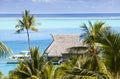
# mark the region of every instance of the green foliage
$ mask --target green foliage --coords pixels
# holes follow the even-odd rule
[[[57,68],[55,74],[56,72],[55,77],[57,79],[109,79],[109,78],[106,73],[104,73],[104,69],[102,69],[103,72],[97,71],[92,71],[88,69],[87,65],[89,60],[88,56],[83,54],[83,55],[78,56],[80,57],[74,57],[70,60],[66,61],[65,63],[61,64],[61,66]]]
[[[118,75],[120,72],[120,61],[119,63],[120,57],[120,35],[118,33],[110,32],[106,34],[105,33],[103,38],[102,36],[98,41],[101,45],[101,46],[103,49],[103,55],[105,62],[106,65],[108,69],[114,76],[114,78],[118,77]]]
[[[12,56],[13,52],[13,51],[1,41],[0,42],[0,57],[3,57],[7,55],[7,54],[11,54]]]
[[[4,75],[1,71],[0,74],[0,79],[2,79]]]
[[[44,65],[43,70],[43,72],[44,76],[43,74],[42,79],[54,79],[55,71],[55,66],[51,63],[53,62],[48,62]]]
[[[80,36],[83,38],[84,38],[85,42],[89,44],[94,44],[97,37],[98,39],[99,36],[101,31],[104,27],[104,23],[102,22],[98,22],[93,25],[90,21],[89,23],[89,27],[88,28],[86,24],[82,24],[84,25],[82,26],[81,27],[84,33]]]

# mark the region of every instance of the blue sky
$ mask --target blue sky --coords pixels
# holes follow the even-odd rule
[[[21,15],[21,11],[22,12],[26,9],[31,11],[31,13],[38,13],[36,14],[43,13],[120,13],[120,0],[0,0],[0,13],[20,13]]]

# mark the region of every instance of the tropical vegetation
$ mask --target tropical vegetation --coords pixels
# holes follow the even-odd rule
[[[82,32],[83,30],[81,37],[80,35],[80,39],[83,39],[84,45],[81,47],[72,47],[69,49],[69,53],[74,53],[74,51],[84,51],[84,53],[80,55],[74,56],[70,56],[70,58],[59,65],[54,65],[52,60],[50,60],[48,61],[46,56],[42,55],[41,57],[38,47],[30,48],[30,44],[29,29],[33,30],[34,31],[38,31],[38,29],[34,27],[34,16],[29,14],[29,10],[28,12],[27,9],[23,15],[22,20],[19,20],[19,22],[17,26],[16,27],[18,28],[17,32],[19,33],[25,29],[26,29],[28,38],[28,47],[30,51],[31,57],[30,59],[27,58],[23,61],[19,61],[20,63],[15,70],[10,71],[8,77],[3,77],[3,75],[1,72],[0,75],[1,79],[120,79],[120,61],[119,63],[120,57],[120,34],[113,31],[112,30],[109,26],[106,26],[104,22],[96,22],[95,24],[91,24],[93,23],[89,21],[88,24],[83,24],[83,26],[81,26]],[[2,52],[0,56],[1,56],[7,52],[11,50],[5,46],[1,41],[0,43],[0,52]]]
[[[120,61],[119,63],[120,57],[120,34],[114,32],[110,32],[110,33],[105,34],[105,37],[101,37],[98,41],[101,45],[102,50],[103,49],[102,53],[103,52],[104,63],[105,63],[107,68],[111,73],[113,75],[114,79],[119,79],[120,77],[119,78],[120,72]]]
[[[51,63],[53,62],[48,62],[44,61],[46,60],[44,56],[40,56],[39,48],[38,47],[32,48],[30,49],[31,55],[31,59],[29,60],[30,59],[25,59],[24,63],[23,61],[20,61],[20,63],[18,67],[14,70],[10,72],[9,78],[11,79],[15,79],[13,78],[18,79],[54,79],[54,74],[55,68],[53,64]]]

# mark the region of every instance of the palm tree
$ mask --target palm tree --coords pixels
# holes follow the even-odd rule
[[[86,45],[87,43],[87,48],[89,53],[90,59],[89,61],[90,65],[92,71],[96,71],[97,70],[98,72],[99,67],[98,69],[99,65],[98,67],[98,62],[100,59],[98,53],[99,55],[100,49],[100,47],[99,49],[97,42],[96,44],[97,38],[99,38],[101,35],[101,31],[106,28],[107,28],[108,31],[109,29],[109,27],[104,27],[104,23],[102,22],[98,22],[93,25],[90,21],[89,23],[89,27],[88,28],[86,24],[85,24],[81,27],[84,32],[81,36],[85,41]]]
[[[101,32],[106,32],[106,33],[111,29],[108,27],[104,27],[104,23],[102,22],[95,23],[94,25],[90,22],[89,21],[89,26],[88,28],[86,24],[85,23],[82,27],[82,29],[84,32],[81,36],[84,40],[85,44],[87,44],[87,46],[81,47],[74,47],[70,48],[70,53],[72,50],[74,54],[74,51],[88,50],[85,52],[87,53],[87,57],[88,61],[86,61],[85,65],[83,65],[82,69],[88,69],[89,71],[93,71],[97,72],[97,71],[101,73],[101,72],[104,73],[102,70],[104,69],[105,73],[108,74],[108,75],[110,78],[109,73],[104,65],[105,64],[101,62],[101,55],[100,57],[99,54],[101,53],[101,49],[102,50],[97,42],[97,41],[99,38],[100,36],[101,38]],[[103,69],[101,65],[102,64],[104,68]],[[102,63],[100,65],[99,61],[100,62]]]
[[[29,14],[29,11],[25,10],[24,14],[23,15],[21,21],[19,18],[18,25],[16,25],[16,28],[18,28],[17,33],[19,33],[25,29],[27,33],[28,41],[28,47],[30,50],[30,42],[29,29],[34,31],[38,31],[38,29],[34,27],[35,21],[34,16]]]
[[[103,49],[103,54],[104,52],[103,56],[105,60],[105,63],[109,71],[114,75],[114,79],[119,79],[120,77],[119,78],[120,70],[120,61],[119,63],[120,57],[120,34],[112,32],[108,32],[110,33],[104,33],[102,36],[104,37],[99,38],[97,42],[101,44],[101,46]]]

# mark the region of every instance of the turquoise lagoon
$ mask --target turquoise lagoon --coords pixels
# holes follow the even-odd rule
[[[111,26],[114,30],[119,32],[120,26],[120,13],[119,16],[102,16],[97,17],[97,14],[96,16],[88,17],[64,17],[66,16],[62,17],[61,16],[57,17],[36,17],[36,22],[35,26],[40,29],[39,32],[34,32],[30,31],[31,44],[31,48],[32,47],[38,46],[39,47],[41,52],[40,54],[42,55],[44,51],[50,44],[53,40],[51,35],[54,34],[81,34],[82,32],[80,28],[80,26],[84,23],[88,24],[88,21],[91,21],[93,23],[100,21],[104,21],[107,26]],[[23,32],[19,34],[16,34],[15,30],[15,25],[16,25],[18,20],[20,17],[13,16],[11,17],[7,16],[9,17],[3,16],[5,17],[0,17],[0,40],[4,42],[7,45],[13,50],[14,54],[19,54],[19,52],[23,50],[27,50],[27,39],[26,32]],[[8,75],[9,71],[15,69],[17,66],[17,64],[7,64],[5,63],[5,59],[1,59],[0,64],[0,71],[1,71],[6,75]]]

